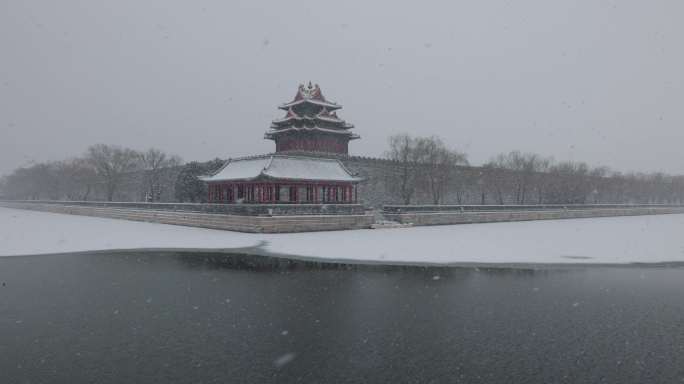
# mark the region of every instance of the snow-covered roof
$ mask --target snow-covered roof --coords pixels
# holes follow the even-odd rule
[[[281,134],[287,132],[306,132],[315,131],[335,134],[339,134],[347,136],[351,139],[356,139],[360,138],[360,136],[347,130],[345,130],[354,127],[350,125],[345,127],[345,129],[340,129],[334,129],[319,127],[300,127],[290,126],[286,128],[279,128],[275,126],[272,126],[270,131],[266,132],[265,138],[272,138],[276,134]]]
[[[278,108],[285,110],[287,110],[292,107],[301,104],[308,103],[326,107],[331,110],[339,109],[343,107],[333,102],[326,101],[313,99],[301,99],[297,100],[284,104],[280,105]]]
[[[352,124],[348,124],[343,120],[338,117],[335,112],[331,113],[324,107],[322,111],[315,115],[299,115],[290,108],[289,107],[287,114],[282,118],[273,120],[273,124],[276,125],[293,121],[314,121],[319,120],[334,123],[341,124],[345,128],[352,128]]]
[[[344,124],[346,122],[345,121],[335,116],[331,116],[321,115],[320,114],[316,116],[316,118],[321,120],[336,123],[340,123]]]
[[[291,180],[357,182],[362,180],[354,176],[337,159],[330,159],[296,156],[271,155],[251,158],[228,160],[222,169],[212,176],[205,177],[201,179],[208,182],[223,181],[255,180],[262,177],[267,178]]]

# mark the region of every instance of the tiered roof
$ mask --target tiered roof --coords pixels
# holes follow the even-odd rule
[[[346,136],[350,139],[355,139],[360,137],[349,131],[353,126],[337,116],[336,110],[341,109],[342,106],[334,102],[326,100],[322,93],[318,84],[314,85],[310,83],[306,87],[300,83],[297,93],[292,101],[279,106],[279,109],[286,110],[286,115],[282,118],[274,120],[271,125],[270,130],[265,134],[265,138],[272,139],[276,136],[282,133],[304,131],[304,132],[315,131]]]
[[[201,178],[207,182],[230,181],[248,181],[260,179],[321,181],[356,182],[362,180],[354,176],[339,160],[298,156],[276,155],[266,155],[245,158],[228,160],[223,167],[214,175]]]

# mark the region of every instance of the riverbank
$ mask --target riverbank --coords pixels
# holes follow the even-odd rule
[[[0,207],[125,220],[252,233],[286,233],[365,229],[379,229],[421,226],[488,223],[568,219],[671,214],[684,214],[684,206],[676,204],[584,204],[560,205],[384,205],[382,212],[368,212],[361,204],[228,204],[71,201],[48,200],[34,201],[0,201]]]
[[[146,249],[184,249],[222,251],[240,251],[253,254],[292,255],[300,258],[350,262],[401,264],[437,264],[441,265],[479,263],[517,264],[521,263],[552,264],[614,264],[684,262],[684,237],[680,236],[684,224],[684,214],[648,216],[539,221],[386,229],[284,234],[253,234],[158,224],[0,208],[0,256],[66,253],[105,250]]]

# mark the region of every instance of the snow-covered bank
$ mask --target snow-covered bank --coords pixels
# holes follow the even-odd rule
[[[0,256],[39,254],[115,249],[158,248],[218,249],[251,247],[266,241],[265,251],[276,253],[332,259],[424,263],[603,263],[661,262],[684,261],[684,215],[665,215],[460,225],[410,228],[285,234],[250,234],[157,224],[0,208]]]

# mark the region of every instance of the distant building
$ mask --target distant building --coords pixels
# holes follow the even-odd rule
[[[317,156],[302,156],[296,152],[308,152],[314,154],[348,155],[348,142],[360,137],[350,131],[354,127],[338,117],[336,112],[341,106],[325,99],[318,85],[312,86],[310,82],[307,87],[300,85],[293,101],[280,106],[286,113],[285,117],[273,121],[269,131],[265,133],[265,138],[275,140],[277,150],[274,154],[255,156],[228,160],[220,170],[213,175],[202,179],[208,183],[208,200],[212,203],[321,203],[354,203],[358,201],[357,185],[362,179],[355,176],[337,159]]]

